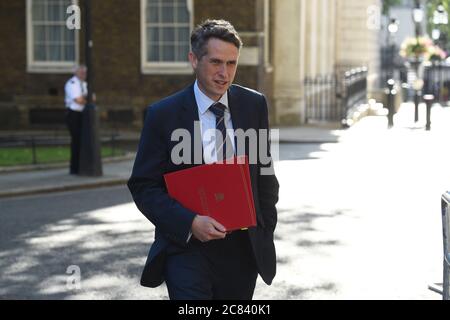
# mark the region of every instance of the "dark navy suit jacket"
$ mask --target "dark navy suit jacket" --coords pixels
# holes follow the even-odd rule
[[[167,195],[163,174],[188,168],[194,166],[193,147],[202,148],[200,128],[193,125],[199,120],[193,85],[148,107],[132,174],[127,184],[138,208],[155,226],[155,240],[151,247],[141,278],[141,285],[149,287],[157,287],[164,281],[163,269],[167,251],[186,250],[188,237],[195,214]],[[261,168],[269,166],[262,163],[258,155],[258,164],[250,164],[250,174],[257,219],[257,227],[248,230],[259,274],[267,284],[271,284],[276,272],[276,259],[273,235],[277,220],[276,204],[278,200],[279,185],[275,175],[260,175]],[[234,129],[268,129],[268,111],[265,97],[258,92],[233,84],[228,91],[229,106]],[[191,135],[191,164],[175,164],[171,158],[171,151],[180,141],[171,141],[172,131],[181,128],[187,129]],[[245,152],[248,156],[249,148],[247,139]],[[194,140],[194,129],[197,133]]]

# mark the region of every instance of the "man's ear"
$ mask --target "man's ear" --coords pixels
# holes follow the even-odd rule
[[[190,62],[194,70],[196,69],[198,64],[198,60],[195,54],[191,51],[188,56]]]

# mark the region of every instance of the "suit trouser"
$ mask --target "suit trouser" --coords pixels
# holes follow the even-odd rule
[[[236,231],[227,235],[225,239],[211,241],[203,243],[192,237],[186,249],[168,248],[164,273],[170,299],[175,300],[209,300],[213,299],[226,300],[252,300],[257,277],[257,268],[247,231]]]
[[[70,174],[79,174],[79,164],[81,141],[82,119],[82,112],[73,111],[69,109],[66,114],[66,123],[68,127],[71,137],[71,147],[70,170]]]

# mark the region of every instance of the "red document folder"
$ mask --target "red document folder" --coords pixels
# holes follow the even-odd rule
[[[185,207],[198,214],[212,217],[224,226],[227,231],[231,231],[256,226],[256,216],[254,204],[249,171],[248,160],[246,156],[241,156],[234,159],[234,164],[221,163],[217,163],[202,165],[187,169],[165,174],[164,177],[169,195],[178,201]]]

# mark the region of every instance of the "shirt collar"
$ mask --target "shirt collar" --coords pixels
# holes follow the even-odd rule
[[[80,79],[75,75],[72,77],[72,80],[78,83],[82,83],[80,84],[84,83],[84,81]]]
[[[198,86],[198,83],[196,79],[194,86],[194,90],[195,98],[197,103],[198,109],[202,115],[206,112],[211,105],[215,102],[202,92]],[[228,95],[224,94],[219,100],[218,102],[222,103],[226,107],[225,112],[229,112],[228,103]]]

